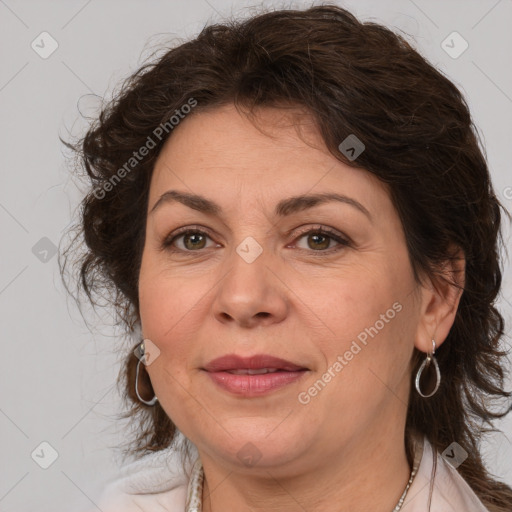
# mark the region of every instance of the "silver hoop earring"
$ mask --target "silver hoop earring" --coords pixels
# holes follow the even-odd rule
[[[435,353],[435,340],[432,339],[433,347],[432,353],[427,355],[425,359],[418,370],[415,381],[415,386],[418,393],[424,398],[428,398],[434,395],[437,391],[440,385],[441,380],[441,376],[438,364],[436,359],[434,355]],[[430,366],[431,360],[433,363],[435,368],[436,374],[436,384],[433,391],[427,395],[423,394],[420,389],[420,380],[422,372],[425,368]]]
[[[136,394],[139,400],[143,403],[149,406],[154,406],[158,399],[155,394],[154,398],[149,401],[144,400],[139,393],[138,386],[140,366],[141,362],[145,362],[145,349],[144,342],[142,342],[138,349],[141,355],[138,361],[136,370],[135,389]]]

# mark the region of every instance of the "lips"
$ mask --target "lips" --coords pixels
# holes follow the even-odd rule
[[[245,358],[234,354],[229,354],[213,360],[208,363],[203,369],[209,372],[216,372],[225,371],[231,373],[255,375],[255,374],[272,373],[279,371],[284,371],[293,372],[302,370],[306,370],[309,368],[297,365],[289,361],[266,354],[260,354],[250,357]]]
[[[231,354],[212,360],[202,370],[206,370],[205,374],[223,391],[242,398],[261,397],[298,382],[307,374],[309,369],[286,360],[265,354],[261,354],[246,358]]]

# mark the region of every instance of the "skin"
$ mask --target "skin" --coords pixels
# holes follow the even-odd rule
[[[431,353],[433,337],[439,348],[452,326],[460,295],[452,285],[418,284],[413,277],[402,226],[385,185],[369,172],[347,166],[328,153],[310,117],[298,110],[259,109],[257,119],[265,134],[231,105],[187,116],[168,138],[155,166],[149,194],[146,234],[139,279],[140,314],[143,335],[155,344],[161,353],[147,369],[158,401],[178,428],[196,445],[204,467],[203,511],[271,511],[310,512],[332,510],[351,512],[390,512],[398,501],[411,474],[405,451],[404,434],[413,348]],[[246,357],[264,352],[310,368],[299,381],[257,398],[238,397],[218,388],[201,368],[212,359],[232,352]],[[297,394],[308,390],[350,347],[364,329],[373,326],[397,301],[403,308],[377,332],[328,384],[306,404],[299,403]],[[370,212],[371,219],[350,204],[330,202],[283,217],[273,215],[276,203],[291,196],[334,191],[357,200]],[[150,211],[162,194],[171,189],[205,196],[223,209],[219,216],[202,213],[177,201],[161,204],[154,212]],[[178,237],[172,246],[162,249],[162,242],[182,226],[198,227],[209,234],[203,238]],[[264,251],[249,264],[235,250],[250,235]],[[351,240],[349,246],[301,232],[326,227]],[[237,455],[250,441],[262,457],[250,468]]]

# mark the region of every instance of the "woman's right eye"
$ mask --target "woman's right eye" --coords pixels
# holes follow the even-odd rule
[[[207,239],[211,239],[207,233],[203,231],[195,229],[186,229],[182,231],[174,234],[163,242],[163,248],[173,251],[193,252],[197,250],[207,248],[205,244]],[[179,246],[181,241],[181,247]]]

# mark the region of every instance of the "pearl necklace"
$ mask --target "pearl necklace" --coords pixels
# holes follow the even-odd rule
[[[414,446],[414,457],[413,466],[409,480],[403,493],[395,507],[392,512],[397,512],[401,510],[406,497],[408,491],[418,470],[422,457],[424,445],[424,441],[421,435],[415,439]]]
[[[414,467],[411,473],[411,475],[409,480],[404,491],[397,504],[393,510],[393,512],[397,512],[401,510],[408,491],[411,485],[415,475],[417,471],[417,467]]]

